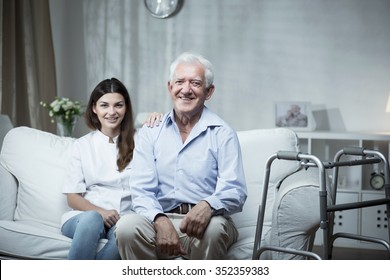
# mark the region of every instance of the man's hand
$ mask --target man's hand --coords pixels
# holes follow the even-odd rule
[[[154,226],[156,231],[156,245],[159,252],[172,256],[187,255],[181,244],[178,234],[175,229],[172,223],[168,217],[164,215],[161,215],[156,218],[154,222]]]
[[[188,236],[198,238],[196,239],[201,239],[208,225],[212,215],[212,209],[209,204],[205,201],[201,201],[190,210],[186,215],[182,221],[180,227],[181,232],[186,233]]]

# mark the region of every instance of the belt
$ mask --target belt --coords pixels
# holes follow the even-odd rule
[[[195,205],[196,204],[192,204],[184,203],[168,211],[166,212],[168,213],[183,214],[187,214]]]

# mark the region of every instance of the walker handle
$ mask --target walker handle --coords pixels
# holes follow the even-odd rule
[[[364,148],[362,147],[345,147],[343,150],[344,154],[346,154],[358,156],[363,156],[365,155],[364,150]]]
[[[295,160],[299,161],[300,160],[299,158],[300,152],[292,151],[278,151],[277,153],[277,157],[278,159],[291,160]]]

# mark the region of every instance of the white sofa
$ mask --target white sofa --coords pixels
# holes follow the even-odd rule
[[[4,139],[0,159],[0,258],[65,259],[72,240],[62,235],[60,231],[60,216],[68,209],[65,197],[61,192],[61,187],[64,177],[64,171],[69,161],[69,151],[75,139],[60,137],[49,133],[26,127],[18,127],[10,130]],[[317,170],[311,168],[294,173],[299,167],[298,162],[278,160],[272,167],[263,233],[263,245],[272,245],[297,249],[310,250],[319,225],[318,180]],[[293,131],[284,128],[251,130],[238,132],[242,150],[248,189],[248,198],[243,211],[232,216],[239,230],[239,239],[229,250],[227,259],[251,259],[259,204],[261,200],[265,163],[270,155],[280,150],[299,151],[298,138]],[[268,251],[261,256],[267,259],[290,259],[303,257]],[[102,239],[101,245],[106,241]]]

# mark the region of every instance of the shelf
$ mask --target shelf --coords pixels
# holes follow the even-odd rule
[[[390,141],[390,132],[354,132],[350,131],[348,132],[326,131],[322,131],[302,132],[296,131],[299,138],[304,139],[324,139],[333,140],[331,139],[340,140],[364,140],[385,141]]]
[[[379,151],[387,158],[389,158],[390,148],[390,132],[365,132],[317,131],[303,132],[296,131],[300,140],[301,152],[308,153],[316,156],[323,161],[333,161],[336,153],[340,150],[346,147],[356,146]],[[383,163],[377,164],[342,167],[339,168],[338,188],[337,199],[339,204],[341,199],[344,202],[362,201],[370,197],[384,197],[384,191],[371,189],[369,183],[372,172],[383,172]],[[375,237],[379,237],[389,241],[389,239],[386,223],[383,217],[386,212],[386,207],[383,205],[375,208],[358,209],[335,212],[335,232],[340,231],[361,234],[370,234]],[[371,248],[380,249],[378,245],[360,241],[344,239],[335,240],[334,246],[364,248]],[[314,245],[321,245],[322,241],[322,230],[318,230]],[[358,157],[347,155],[349,156],[342,156],[341,160],[352,160]],[[330,179],[334,170],[328,168],[327,173]]]

